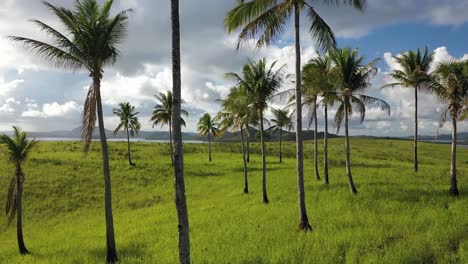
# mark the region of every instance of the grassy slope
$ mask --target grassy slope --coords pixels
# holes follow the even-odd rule
[[[422,143],[420,148],[421,170],[417,175],[412,172],[412,144],[408,141],[396,141],[352,139],[352,163],[359,196],[353,197],[347,188],[344,165],[343,139],[334,139],[331,143],[331,185],[327,186],[315,180],[312,171],[312,142],[306,142],[306,189],[308,213],[315,232],[308,234],[297,233],[296,175],[293,143],[287,143],[285,163],[277,163],[275,142],[269,143],[268,185],[270,205],[261,205],[261,160],[257,153],[251,158],[250,195],[242,195],[243,179],[241,158],[238,144],[216,144],[213,163],[207,162],[206,145],[185,145],[186,180],[191,229],[192,258],[194,263],[447,263],[468,263],[468,199],[467,168],[468,150],[459,149],[459,185],[462,195],[458,198],[448,197],[450,146]],[[5,217],[0,219],[0,263],[105,263],[105,249],[103,197],[103,179],[97,146],[87,159],[82,159],[80,143],[40,143],[25,165],[25,241],[33,255],[26,257],[18,257],[15,227],[6,228]],[[137,168],[129,168],[125,158],[125,143],[111,143],[114,211],[117,242],[121,263],[177,263],[177,226],[173,196],[173,184],[167,145],[146,143],[133,144]],[[6,188],[13,169],[4,162],[0,161],[0,209],[3,213]]]

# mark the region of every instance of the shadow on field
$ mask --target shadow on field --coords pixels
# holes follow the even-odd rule
[[[201,172],[187,171],[185,174],[190,177],[190,176],[199,177],[215,177],[226,176],[226,173],[216,172]]]
[[[143,260],[146,254],[147,254],[146,245],[142,243],[136,242],[131,242],[128,244],[119,245],[118,250],[118,254],[119,260],[124,262],[127,259],[139,259]],[[90,253],[98,259],[101,259],[106,257],[106,249],[104,248],[95,248],[91,250],[90,249]]]

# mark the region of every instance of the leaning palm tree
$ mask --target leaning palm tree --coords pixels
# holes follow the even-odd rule
[[[36,52],[39,56],[60,69],[81,70],[87,70],[92,80],[84,105],[82,133],[85,154],[89,151],[96,122],[96,115],[99,125],[105,186],[106,239],[107,243],[107,263],[113,263],[117,261],[117,252],[115,243],[112,208],[111,181],[107,141],[105,131],[101,95],[101,84],[105,66],[115,63],[119,54],[118,47],[126,35],[128,22],[128,10],[119,12],[113,17],[110,13],[114,0],[106,0],[101,7],[96,0],[77,0],[73,10],[54,5],[48,2],[44,2],[45,6],[58,18],[65,30],[63,33],[39,20],[31,21],[50,38],[50,43],[22,37],[9,37],[13,42],[18,43]]]
[[[270,119],[270,122],[274,125],[269,128],[269,129],[274,131],[275,132],[279,132],[279,158],[281,164],[282,162],[282,138],[283,128],[287,128],[289,133],[290,130],[294,128],[293,120],[292,122],[292,116],[287,109],[272,109],[272,112],[274,116],[274,118]]]
[[[171,91],[167,91],[166,95],[165,93],[160,93],[154,97],[158,100],[158,104],[154,108],[151,116],[150,121],[153,125],[153,127],[160,124],[161,126],[168,125],[169,129],[169,142],[171,158],[172,160],[173,156],[172,131],[172,123],[173,101],[173,96]],[[180,114],[185,116],[189,115],[187,111],[183,109],[180,109]],[[181,117],[180,125],[186,126],[185,120]]]
[[[24,244],[22,222],[22,199],[23,185],[25,178],[22,169],[22,165],[28,156],[36,141],[27,139],[28,135],[27,133],[22,131],[17,127],[13,127],[14,131],[14,134],[12,138],[4,134],[0,136],[0,150],[4,155],[16,168],[15,174],[12,178],[9,185],[6,203],[6,213],[8,220],[8,224],[10,225],[15,217],[16,215],[17,223],[17,239],[20,255],[26,255],[30,253]]]
[[[411,51],[398,56],[394,56],[394,60],[399,64],[402,69],[393,70],[389,75],[395,82],[386,85],[383,87],[390,87],[401,86],[410,88],[414,88],[414,100],[415,104],[414,119],[414,171],[418,172],[418,91],[426,88],[431,79],[429,73],[433,59],[434,53],[429,53],[427,47],[426,47],[423,55],[418,47],[417,52]]]
[[[450,194],[455,196],[460,194],[459,193],[457,185],[456,156],[457,136],[457,120],[459,120],[465,102],[468,98],[468,61],[452,61],[440,64],[437,68],[434,73],[436,81],[432,82],[429,87],[431,91],[437,95],[440,99],[448,104],[444,111],[442,113],[439,125],[441,128],[446,120],[447,113],[450,113],[452,124],[451,172],[451,181]]]
[[[390,106],[383,100],[373,97],[361,94],[360,93],[370,86],[369,80],[374,77],[378,70],[375,66],[377,59],[367,64],[364,63],[364,57],[359,55],[357,49],[353,50],[349,48],[345,48],[330,52],[331,59],[335,66],[334,70],[336,75],[335,83],[339,93],[338,98],[339,105],[335,117],[335,124],[338,133],[344,118],[345,132],[346,160],[346,167],[349,186],[353,194],[357,194],[357,190],[354,184],[351,168],[350,159],[349,126],[349,119],[353,113],[353,111],[357,111],[360,115],[360,123],[364,121],[366,109],[366,105],[373,105],[386,112],[390,115]]]
[[[138,134],[141,128],[141,124],[140,124],[137,116],[140,112],[135,112],[135,107],[131,105],[128,101],[127,103],[120,103],[118,108],[113,108],[113,114],[120,118],[120,122],[114,131],[115,136],[122,128],[126,134],[127,138],[128,159],[130,166],[136,165],[132,162],[131,155],[130,140],[130,136],[134,137],[134,136]]]
[[[250,103],[250,107],[254,113],[258,114],[258,119],[256,119],[259,124],[262,158],[262,184],[263,202],[268,205],[269,202],[267,194],[266,175],[266,152],[264,138],[264,112],[268,107],[268,100],[277,93],[281,86],[283,81],[283,77],[284,65],[275,70],[276,61],[268,66],[265,58],[255,62],[251,60],[243,67],[241,75],[234,73],[227,73],[226,77],[234,81],[247,92]]]
[[[334,34],[332,30],[316,11],[313,6],[304,0],[279,0],[275,1],[253,0],[239,1],[235,8],[228,12],[225,21],[225,26],[230,34],[241,27],[237,49],[245,41],[256,37],[260,34],[257,44],[258,48],[270,44],[273,40],[284,32],[284,27],[288,22],[289,18],[294,14],[296,68],[296,135],[297,159],[298,194],[299,216],[299,228],[306,231],[312,229],[309,223],[306,210],[305,201],[303,166],[302,118],[301,87],[301,64],[300,31],[300,16],[302,12],[307,12],[309,20],[310,30],[311,35],[317,39],[319,46],[326,49],[336,44]],[[333,1],[323,0],[317,1],[326,4],[330,3],[351,5],[360,10],[364,7],[366,0],[353,0],[353,1],[341,0]]]
[[[210,114],[209,113],[205,113],[199,120],[197,127],[198,131],[201,135],[203,135],[207,136],[208,140],[209,152],[209,159],[210,163],[212,161],[211,144],[212,137],[216,137],[219,133],[218,123],[217,123],[212,119]]]
[[[189,227],[189,222],[186,199],[185,192],[184,169],[183,154],[183,145],[181,127],[181,106],[182,102],[181,93],[181,77],[180,34],[179,7],[179,0],[171,0],[171,20],[172,42],[172,62],[173,96],[172,126],[174,150],[173,157],[175,196],[175,202],[178,216],[179,252],[179,262],[182,264],[190,264],[190,250]]]

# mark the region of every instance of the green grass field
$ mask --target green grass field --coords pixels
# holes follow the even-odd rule
[[[297,230],[297,198],[294,142],[287,143],[285,149],[286,158],[282,164],[278,163],[276,142],[268,143],[268,188],[270,205],[261,204],[261,161],[258,145],[251,146],[254,151],[250,165],[250,194],[242,195],[243,183],[242,161],[239,144],[214,144],[213,162],[207,162],[206,144],[185,144],[185,164],[187,195],[190,220],[191,250],[193,263],[468,263],[468,149],[459,149],[459,198],[448,196],[449,181],[450,147],[446,145],[420,143],[420,173],[412,173],[412,142],[406,141],[352,139],[352,166],[359,193],[355,198],[348,189],[344,165],[344,139],[332,139],[330,149],[330,186],[316,181],[312,172],[312,142],[305,142],[306,148],[305,176],[307,208],[314,232],[305,234]],[[97,143],[88,158],[83,159],[80,143],[48,143],[38,144],[24,167],[26,177],[24,196],[25,241],[32,255],[25,257],[20,256],[17,250],[15,225],[7,229],[5,216],[0,219],[0,263],[105,263],[105,255],[103,183],[100,154]],[[152,143],[133,143],[135,168],[128,167],[125,143],[110,143],[115,227],[120,263],[177,263],[177,224],[173,193],[173,181],[167,145]],[[2,160],[0,164],[0,209],[3,214],[7,185],[14,169]]]

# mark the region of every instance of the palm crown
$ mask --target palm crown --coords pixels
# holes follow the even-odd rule
[[[166,94],[160,93],[154,97],[160,102],[155,106],[151,116],[150,121],[155,125],[161,124],[161,126],[166,125],[171,123],[173,106],[173,96],[171,91],[168,91]],[[181,109],[181,115],[188,116],[188,111]],[[185,126],[186,125],[185,121],[181,116],[181,125]]]
[[[218,126],[217,128],[218,124],[211,118],[211,116],[209,113],[205,113],[199,120],[197,127],[200,134],[205,135],[210,135],[217,136],[219,131]]]
[[[141,129],[141,125],[137,116],[140,113],[135,111],[135,107],[126,102],[127,103],[120,103],[118,108],[113,109],[114,116],[115,115],[116,115],[120,118],[120,122],[114,132],[114,134],[117,134],[122,128],[130,133],[131,136],[134,136],[139,133],[140,129]]]
[[[28,140],[28,134],[17,127],[13,126],[14,132],[13,138],[8,136],[9,135],[4,134],[0,136],[0,142],[3,146],[1,149],[6,158],[13,162],[17,164],[21,164],[27,157],[32,147],[36,144],[36,140]]]
[[[287,109],[272,109],[272,112],[274,116],[275,117],[270,120],[273,125],[270,129],[276,131],[277,131],[283,128],[287,128],[289,131],[293,129],[294,125],[292,120],[291,115]]]

